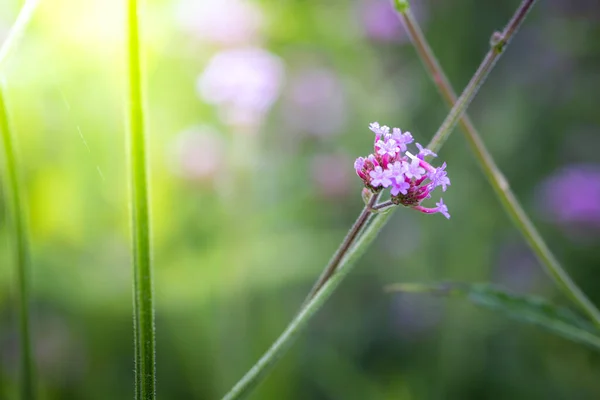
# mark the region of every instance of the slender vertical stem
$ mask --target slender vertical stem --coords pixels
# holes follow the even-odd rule
[[[0,49],[0,70],[13,49],[15,45],[21,37],[32,18],[34,12],[40,0],[28,0],[24,4],[19,13],[15,22],[9,32],[7,37],[2,45]]]
[[[364,228],[363,233],[358,235],[354,244],[349,247],[335,271],[310,301],[298,313],[282,334],[259,360],[225,396],[223,400],[243,399],[262,381],[308,323],[312,317],[325,302],[340,283],[349,273],[353,264],[373,241],[397,208],[387,213],[379,213],[372,218],[371,223]],[[468,105],[477,92],[469,85],[458,102],[452,109],[446,121],[443,136],[449,135],[453,126],[448,120],[461,118]],[[439,151],[444,141],[440,140],[432,141],[428,147],[435,151]],[[482,74],[487,75],[492,68],[493,64],[485,69],[479,68],[475,75]],[[521,15],[524,11],[522,5],[517,11],[515,15]],[[483,82],[483,78],[475,76],[472,80]],[[508,41],[509,37],[502,46],[502,49]],[[514,32],[517,28],[513,28],[510,32]],[[397,8],[400,1],[396,0]],[[512,21],[519,18],[513,17]],[[484,63],[488,62],[486,57]]]
[[[600,313],[580,289],[572,280],[554,256],[510,189],[507,181],[495,163],[476,129],[468,116],[464,115],[460,120],[460,125],[471,149],[478,161],[485,175],[505,209],[542,264],[561,290],[590,317],[595,324],[600,327]],[[399,15],[413,41],[416,50],[443,98],[451,108],[457,101],[457,97],[449,81],[410,10],[406,7]],[[516,29],[509,24],[503,35],[505,44]],[[527,11],[520,8],[522,16]]]
[[[432,151],[437,152],[453,130],[457,123],[463,115],[483,83],[518,29],[536,0],[523,0],[519,7],[507,25],[503,32],[497,32],[492,35],[490,49],[482,62],[458,100],[454,104],[450,112],[430,142],[429,147]],[[397,9],[408,11],[407,7],[404,5]],[[439,75],[434,77],[439,79]],[[414,32],[408,32],[412,35]]]
[[[4,85],[0,81],[0,131],[3,141],[5,165],[5,190],[9,207],[9,218],[12,222],[13,241],[17,274],[19,310],[20,344],[21,392],[21,399],[30,400],[35,398],[35,380],[29,319],[29,303],[30,299],[29,292],[29,276],[30,262],[26,226],[25,206],[21,191],[15,147],[4,96]]]
[[[13,236],[18,285],[20,342],[21,396],[22,400],[31,400],[36,398],[36,388],[35,367],[32,352],[29,312],[29,303],[30,299],[29,290],[29,274],[30,264],[26,225],[25,205],[21,193],[15,148],[4,95],[4,84],[0,79],[0,129],[5,155],[5,192],[8,198],[9,210],[9,217],[12,221]],[[38,0],[29,0],[24,4],[0,49],[0,73],[9,55],[23,34],[31,19],[38,4]]]
[[[379,194],[377,194],[372,196],[367,205],[363,209],[355,222],[334,254],[326,267],[316,282],[307,296],[302,306],[303,307],[308,303],[321,288],[324,284],[335,272],[337,270],[342,259],[350,248],[360,232],[367,223],[372,213],[372,207],[376,204]]]
[[[141,80],[138,5],[136,0],[128,0],[127,19],[128,92],[128,133],[130,184],[130,197],[132,214],[133,284],[135,366],[136,385],[135,398],[139,400],[155,399],[155,334],[153,290],[151,260],[150,233],[146,152],[142,87]]]

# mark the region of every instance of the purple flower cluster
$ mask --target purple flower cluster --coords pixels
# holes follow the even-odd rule
[[[441,198],[434,209],[421,206],[422,201],[431,197],[431,192],[440,185],[445,192],[450,183],[446,170],[446,162],[440,168],[435,168],[423,159],[428,156],[436,157],[436,154],[417,143],[418,153],[414,155],[407,151],[407,145],[413,142],[413,138],[410,132],[403,132],[398,128],[393,128],[390,133],[390,128],[374,122],[370,126],[370,130],[375,133],[374,152],[365,158],[359,156],[354,165],[357,174],[363,181],[366,187],[375,193],[385,188],[390,188],[391,200],[394,204],[401,204],[427,214],[440,213],[450,219],[448,209]]]

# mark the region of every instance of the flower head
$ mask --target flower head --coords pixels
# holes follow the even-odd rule
[[[375,193],[389,187],[392,203],[406,206],[427,214],[440,213],[446,217],[451,218],[447,207],[440,198],[435,208],[428,208],[421,205],[424,200],[431,198],[431,193],[440,185],[444,192],[450,184],[446,170],[446,163],[437,169],[423,159],[427,156],[437,156],[433,152],[417,143],[419,152],[416,156],[407,151],[407,145],[413,142],[413,138],[410,132],[403,132],[398,128],[393,128],[391,134],[388,126],[380,126],[378,122],[374,122],[368,127],[375,133],[374,146],[374,152],[365,158],[359,157],[355,162],[354,167],[357,174],[363,181],[367,189]]]

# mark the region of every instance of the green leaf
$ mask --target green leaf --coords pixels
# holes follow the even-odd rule
[[[592,324],[567,308],[554,305],[547,300],[536,296],[526,296],[514,294],[490,284],[442,283],[427,284],[407,283],[386,286],[386,292],[400,292],[427,293],[447,297],[458,297],[467,298],[476,305],[504,313],[511,318],[539,326],[567,339],[584,344],[600,350],[600,338],[599,333]]]

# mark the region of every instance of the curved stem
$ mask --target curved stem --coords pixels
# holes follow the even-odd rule
[[[341,261],[348,251],[361,230],[367,223],[372,213],[373,206],[375,205],[379,197],[379,194],[374,194],[371,198],[368,203],[363,209],[355,222],[334,254],[322,273],[319,277],[307,296],[301,308],[305,306],[309,300],[313,298],[315,294],[319,291],[324,284],[335,272],[338,268]]]
[[[14,48],[15,45],[21,37],[27,26],[31,20],[34,12],[40,0],[28,0],[23,6],[20,11],[14,24],[11,28],[0,50],[0,70],[8,56]]]
[[[155,333],[153,289],[151,263],[150,231],[146,155],[143,101],[141,77],[138,11],[137,0],[129,0],[127,4],[127,62],[129,83],[128,104],[128,132],[130,183],[130,197],[132,214],[133,268],[134,341],[136,389],[135,398],[140,400],[155,399]]]
[[[590,317],[596,326],[600,327],[600,313],[561,266],[548,247],[511,190],[507,181],[495,163],[476,129],[468,116],[464,115],[460,120],[460,124],[469,145],[489,182],[503,206],[546,270],[561,290]],[[451,108],[457,101],[457,97],[448,79],[430,47],[421,29],[409,9],[405,9],[399,15],[413,41],[416,50],[443,98]],[[491,45],[504,47],[511,35],[516,31],[516,27],[509,24],[499,41]],[[525,16],[526,10],[521,7],[521,15]]]
[[[307,304],[300,311],[280,336],[267,351],[236,385],[224,396],[222,400],[244,399],[259,384],[290,347],[301,332],[308,324],[313,316],[322,306],[348,274],[352,271],[355,261],[359,259],[389,219],[392,213],[380,214],[373,218],[372,222],[342,259],[338,269]]]
[[[4,96],[4,86],[0,81],[0,131],[3,141],[5,165],[5,187],[9,208],[9,217],[12,221],[12,229],[15,253],[15,260],[17,273],[19,308],[21,386],[21,398],[27,400],[35,398],[35,378],[31,339],[29,316],[29,303],[30,299],[29,290],[29,277],[30,263],[27,233],[26,228],[26,216],[24,199],[22,198],[14,143]]]

